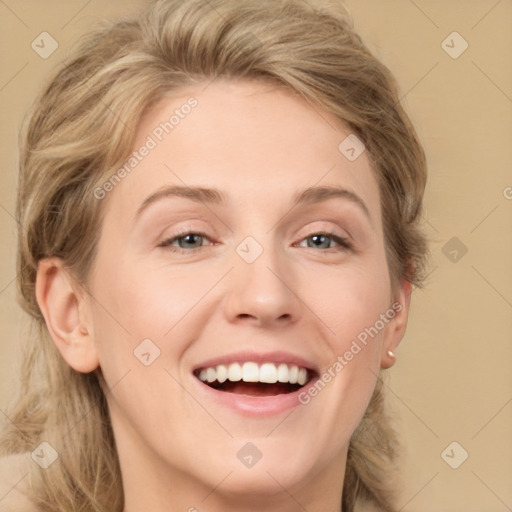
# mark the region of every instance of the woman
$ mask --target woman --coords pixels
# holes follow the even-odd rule
[[[388,70],[365,48],[339,2],[199,0],[159,0],[137,20],[118,22],[90,33],[44,89],[27,124],[21,150],[18,213],[20,222],[18,272],[21,303],[39,327],[24,362],[22,399],[10,416],[13,422],[2,439],[4,474],[12,481],[2,506],[18,510],[62,511],[300,510],[395,511],[397,441],[386,416],[380,370],[391,367],[406,327],[412,286],[421,284],[426,248],[419,224],[426,173],[425,157],[410,121],[400,105],[396,84]]]

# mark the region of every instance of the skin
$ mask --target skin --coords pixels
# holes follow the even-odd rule
[[[365,151],[351,163],[337,148],[350,132],[326,112],[311,107],[291,92],[255,82],[217,80],[209,85],[188,89],[163,100],[146,113],[139,126],[134,148],[139,148],[154,128],[194,95],[199,105],[107,195],[97,257],[84,292],[57,258],[44,259],[39,266],[36,291],[49,331],[64,359],[79,372],[97,371],[104,379],[121,465],[127,512],[142,510],[165,511],[307,511],[339,510],[349,440],[370,401],[379,369],[391,366],[395,360],[386,351],[395,350],[405,332],[411,287],[405,280],[392,287],[386,260],[378,186]],[[207,359],[239,351],[288,351],[315,363],[323,372],[345,353],[359,333],[376,322],[397,300],[404,307],[310,403],[271,417],[251,417],[204,399],[190,370]],[[137,209],[157,190],[168,185],[214,187],[227,196],[226,204],[210,204],[181,197],[166,197],[152,203],[137,217]],[[310,186],[340,186],[357,195],[369,211],[344,196],[293,207],[293,195]],[[142,364],[133,353],[142,340],[150,338],[161,354],[149,367]],[[252,264],[244,262],[235,249],[249,235],[264,249]],[[247,469],[235,455],[249,441],[263,454],[260,462]],[[311,243],[313,234],[331,233],[349,240],[349,249],[328,238],[320,248]],[[208,236],[187,241],[180,252],[176,238],[185,228]]]

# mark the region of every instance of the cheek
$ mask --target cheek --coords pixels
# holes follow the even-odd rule
[[[183,417],[188,414],[186,404],[177,402],[181,389],[176,367],[191,340],[197,338],[201,327],[208,319],[197,320],[199,309],[194,307],[217,279],[211,274],[209,280],[195,273],[181,271],[172,273],[163,269],[147,272],[142,267],[126,261],[122,265],[108,265],[98,262],[95,279],[91,286],[94,295],[93,310],[94,333],[102,373],[109,388],[115,387],[108,397],[115,421],[128,421],[138,431],[152,430],[146,423],[145,419],[151,416],[158,425],[169,425],[176,421],[176,410],[183,412]]]
[[[208,322],[211,315],[211,309],[204,298],[223,274],[222,269],[208,269],[200,271],[180,267],[172,269],[164,266],[148,269],[139,263],[126,259],[116,266],[110,261],[98,261],[94,281],[90,284],[94,299],[92,305],[95,337],[101,365],[106,377],[113,381],[128,368],[136,367],[141,363],[135,359],[140,346],[150,346],[155,353],[159,353],[159,363],[171,368],[179,361],[191,340],[199,339],[201,331]],[[147,339],[153,342],[148,345]]]
[[[196,272],[175,271],[171,273],[164,268],[150,272],[145,270],[143,266],[131,265],[128,262],[124,265],[120,265],[102,272],[100,267],[97,278],[96,295],[102,302],[100,309],[116,324],[134,336],[154,337],[161,338],[178,322],[182,319],[204,293],[211,287],[211,283]]]
[[[348,341],[355,339],[360,333],[373,326],[378,320],[390,307],[391,289],[387,267],[384,258],[376,258],[372,265],[364,264],[347,266],[339,269],[328,269],[317,273],[313,281],[310,274],[308,279],[303,279],[302,295],[311,309],[330,329],[334,343],[337,349],[343,349]]]
[[[316,285],[303,288],[303,295],[307,304],[328,328],[323,352],[329,355],[322,370],[316,392],[323,395],[332,405],[332,414],[328,419],[344,430],[343,424],[349,417],[355,421],[350,428],[355,427],[362,416],[371,397],[379,370],[383,337],[389,321],[392,317],[389,313],[391,306],[391,289],[385,257],[383,252],[370,263],[348,266],[335,271],[331,269],[324,274],[317,274]],[[311,401],[312,409],[319,407],[322,401],[316,401],[314,396],[304,396],[304,401]],[[316,413],[325,417],[326,413],[320,408]],[[380,319],[387,314],[386,323]]]

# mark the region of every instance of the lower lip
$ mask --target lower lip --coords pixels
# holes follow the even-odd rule
[[[308,388],[312,387],[319,378],[315,377],[304,386],[296,391],[289,393],[267,396],[255,396],[219,391],[205,384],[193,375],[194,380],[209,401],[213,401],[223,406],[231,409],[245,416],[262,417],[277,415],[303,405],[299,400],[299,394],[308,393]]]

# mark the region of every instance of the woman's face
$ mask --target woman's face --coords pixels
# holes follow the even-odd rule
[[[151,107],[138,127],[133,159],[108,189],[97,257],[89,282],[91,297],[81,311],[108,388],[107,396],[120,457],[127,502],[135,507],[137,493],[146,492],[155,508],[169,497],[181,506],[209,510],[226,498],[232,504],[244,494],[254,504],[273,495],[284,506],[297,506],[290,494],[305,507],[319,498],[339,500],[349,440],[370,401],[380,367],[393,364],[385,351],[395,348],[403,334],[407,313],[406,284],[393,293],[386,260],[378,185],[370,167],[368,156],[349,136],[326,111],[311,107],[288,91],[257,83],[219,80],[186,90]]]

